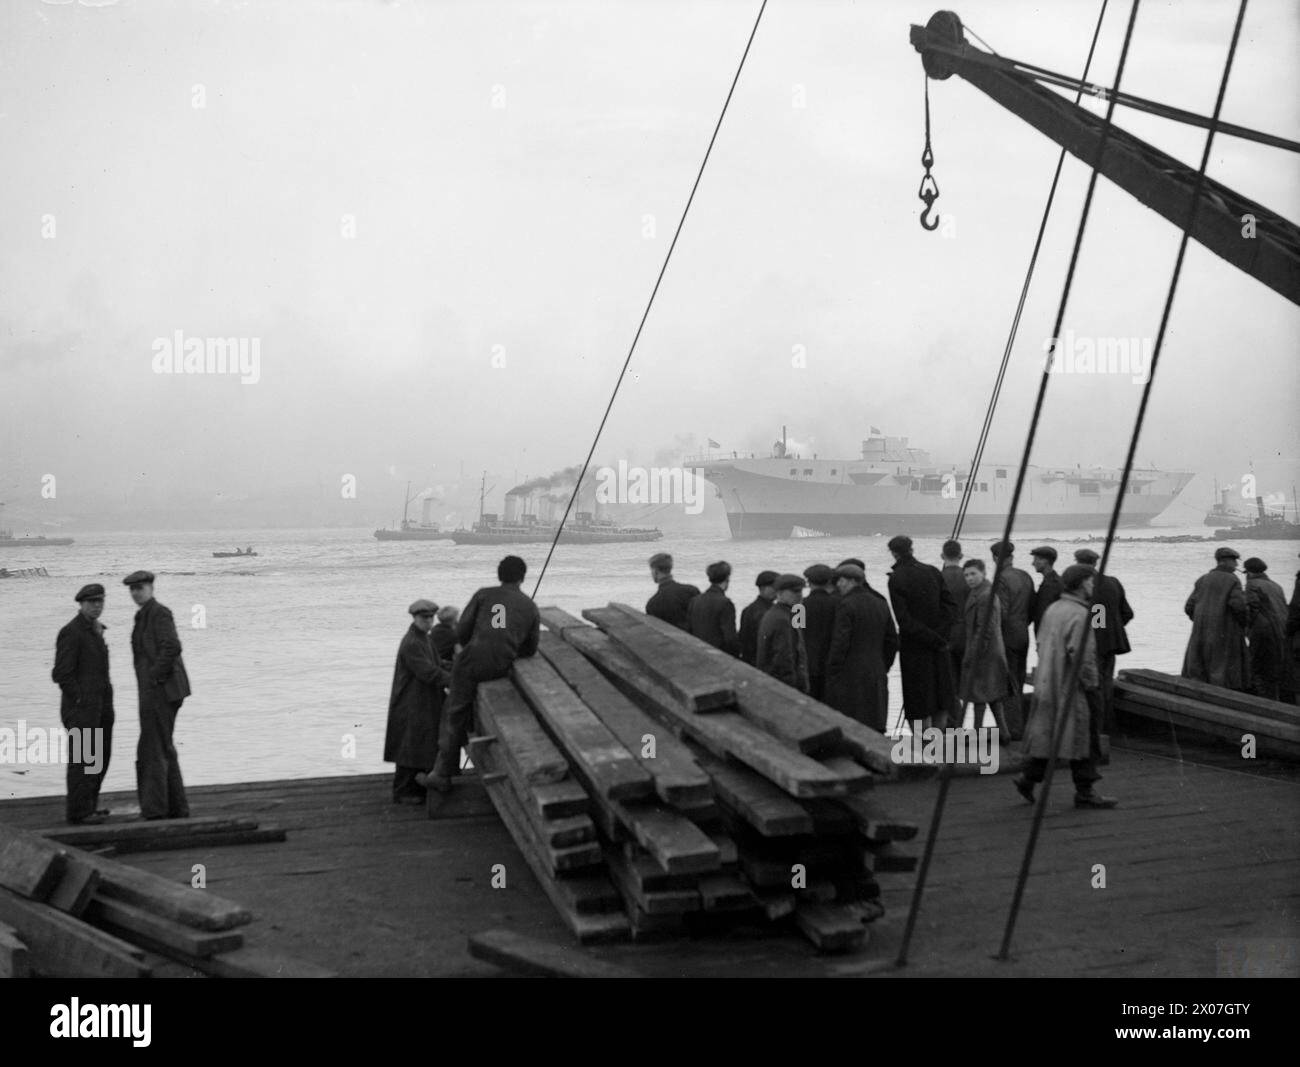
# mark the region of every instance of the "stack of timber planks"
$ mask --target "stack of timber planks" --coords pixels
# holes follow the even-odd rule
[[[159,956],[179,962],[198,971],[219,977],[325,976],[322,970],[245,946],[242,927],[254,919],[249,910],[202,889],[195,889],[50,838],[0,824],[0,977],[149,977]],[[73,834],[75,828],[60,828],[59,834]],[[184,836],[172,829],[171,838]]]
[[[1173,725],[1220,739],[1239,749],[1246,734],[1254,737],[1257,754],[1290,760],[1300,759],[1300,707],[1152,670],[1127,669],[1119,671],[1115,684],[1116,713]]]
[[[875,872],[912,870],[916,860],[898,849],[918,828],[889,818],[863,791],[892,770],[886,738],[684,633],[623,604],[583,612],[594,626],[557,608],[543,608],[539,655],[515,662],[509,678],[480,685],[476,705],[478,734],[469,744],[497,810],[562,918],[580,941],[696,936],[740,924],[799,931],[822,952],[853,951],[866,945],[868,923],[882,914]]]

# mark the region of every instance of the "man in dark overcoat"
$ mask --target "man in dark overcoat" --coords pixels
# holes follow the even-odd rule
[[[1287,609],[1285,594],[1280,586],[1269,578],[1265,561],[1253,556],[1244,563],[1246,574],[1246,600],[1250,619],[1249,642],[1253,693],[1270,700],[1295,703],[1295,681],[1285,632]]]
[[[1236,575],[1239,553],[1226,545],[1215,551],[1216,568],[1198,578],[1185,605],[1185,614],[1193,621],[1181,676],[1229,689],[1248,691],[1251,680],[1246,642],[1249,614],[1244,591]]]
[[[1114,714],[1114,680],[1117,656],[1130,653],[1131,645],[1127,636],[1127,627],[1135,617],[1122,584],[1110,574],[1096,575],[1091,612],[1100,681],[1100,688],[1089,692],[1089,698],[1100,703],[1101,711],[1100,730],[1105,733],[1113,731],[1115,725]],[[1094,550],[1084,548],[1075,551],[1076,564],[1096,567],[1100,557]]]
[[[810,695],[820,701],[825,700],[827,662],[837,602],[833,572],[829,566],[818,563],[805,568],[804,575],[809,584],[809,591],[802,601],[805,646],[808,657]]]
[[[431,633],[438,606],[428,599],[418,599],[407,608],[412,620],[399,645],[390,695],[383,759],[396,765],[392,789],[394,804],[418,804],[426,799],[426,790],[416,778],[432,769],[436,761],[441,713],[448,676],[432,643]]]
[[[955,707],[955,688],[951,673],[948,640],[956,620],[956,604],[938,569],[915,559],[910,538],[900,534],[889,541],[888,547],[895,561],[888,580],[889,597],[897,621],[904,713],[909,722],[923,721],[926,726],[945,727]]]
[[[776,571],[764,570],[757,575],[755,582],[758,591],[755,599],[741,611],[739,630],[740,658],[746,663],[756,666],[759,628],[762,620],[775,601],[776,595],[774,584],[779,575]]]
[[[69,757],[66,769],[67,792],[65,818],[71,824],[95,824],[103,821],[108,812],[98,806],[100,790],[109,765],[115,715],[107,646],[103,633],[106,627],[99,621],[105,603],[105,589],[100,583],[82,586],[74,597],[79,607],[77,615],[58,632],[52,678],[61,690],[60,716],[63,727],[69,731]]]
[[[709,565],[706,572],[710,585],[703,593],[691,599],[688,608],[689,631],[696,637],[732,656],[738,657],[740,653],[740,644],[737,632],[735,606],[726,595],[732,570],[730,564],[723,560]]]
[[[760,625],[756,667],[805,694],[808,690],[808,671],[806,650],[802,628],[794,625],[794,610],[800,603],[805,580],[801,575],[785,574],[778,577],[775,583],[777,598],[771,609],[765,614]]]
[[[657,587],[656,591],[646,604],[645,613],[674,625],[680,629],[689,631],[689,607],[692,600],[701,594],[695,585],[676,582],[672,577],[673,559],[669,553],[656,553],[649,561],[651,576]]]
[[[1034,584],[1027,572],[1014,566],[1014,543],[1001,541],[992,545],[990,549],[996,569],[991,581],[1000,603],[1002,614],[1002,631],[1009,677],[1008,698],[1004,706],[1005,719],[1013,740],[1018,740],[1023,732],[1025,720],[1024,686],[1026,681],[1029,644],[1029,622],[1035,596]]]
[[[889,607],[883,598],[867,589],[864,570],[852,564],[842,564],[833,573],[837,589],[831,637],[827,655],[826,702],[839,711],[883,734],[888,728],[888,673],[898,652],[898,636]]]

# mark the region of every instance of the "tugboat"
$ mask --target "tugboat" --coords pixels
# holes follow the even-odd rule
[[[22,537],[15,537],[10,529],[0,527],[0,549],[47,547],[60,547],[74,544],[73,538],[34,536],[26,535]],[[5,506],[0,502],[0,508]]]
[[[1216,480],[1215,484],[1216,502],[1207,513],[1204,518],[1204,526],[1219,527],[1226,524],[1240,523],[1244,524],[1249,521],[1250,516],[1246,513],[1231,507],[1228,502],[1231,492],[1231,487],[1220,488]]]
[[[408,516],[409,503],[413,499],[410,495],[410,483],[408,481],[402,519],[398,529],[383,528],[374,530],[374,537],[382,541],[445,540],[449,537],[431,517],[434,501],[432,497],[426,497],[421,503],[421,518],[419,522],[409,521]]]
[[[1266,510],[1262,496],[1256,496],[1257,518],[1250,524],[1215,530],[1214,538],[1226,540],[1300,540],[1300,523],[1287,521],[1285,517],[1285,507],[1277,513],[1271,514]]]

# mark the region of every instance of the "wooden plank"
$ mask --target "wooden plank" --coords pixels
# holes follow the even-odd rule
[[[1251,732],[1290,743],[1300,742],[1300,721],[1287,722],[1234,708],[1224,707],[1202,701],[1149,689],[1118,680],[1115,684],[1116,700],[1123,699],[1146,706],[1197,718],[1220,725]]]
[[[752,909],[758,905],[758,900],[750,888],[736,874],[715,874],[701,877],[699,884],[699,896],[703,911],[708,912],[731,911]]]
[[[821,953],[842,953],[860,950],[867,942],[868,930],[857,916],[847,909],[835,905],[800,902],[794,910],[795,925],[813,944]]]
[[[612,633],[612,626],[621,622],[612,605],[607,609],[588,609],[583,612],[583,617],[597,623],[641,663],[649,673],[692,713],[703,713],[733,707],[736,702],[736,694],[727,677],[697,655],[690,646],[684,647],[669,636],[638,624],[628,627],[618,626],[619,633]],[[696,640],[674,627],[669,627],[692,641]],[[697,641],[704,648],[712,647]]]
[[[285,842],[288,835],[283,828],[272,826],[262,826],[254,829],[207,832],[190,836],[177,834],[155,839],[144,838],[126,841],[114,846],[115,854],[121,854],[184,850],[203,850],[209,848]]]
[[[907,841],[916,837],[920,827],[914,823],[897,820],[889,817],[878,802],[861,797],[844,797],[835,803],[846,809],[853,817],[861,833],[870,840],[883,842],[888,841]]]
[[[1115,705],[1118,714],[1135,716],[1166,724],[1171,724],[1221,739],[1239,747],[1244,734],[1254,734],[1258,753],[1292,760],[1300,759],[1300,739],[1279,736],[1283,731],[1300,735],[1300,729],[1292,729],[1279,722],[1241,712],[1215,708],[1202,704],[1193,708],[1192,702],[1171,698],[1166,699],[1150,690],[1131,690],[1117,682]]]
[[[0,923],[0,978],[25,978],[31,975],[30,955],[26,946],[12,927]]]
[[[204,958],[243,947],[243,935],[241,931],[204,932],[155,916],[140,908],[120,901],[98,899],[91,902],[86,914],[88,921],[116,936],[152,951],[188,962],[196,958]]]
[[[0,887],[0,922],[11,928],[27,949],[31,970],[45,977],[81,978],[118,977],[147,977],[151,970],[143,962],[143,951],[47,905],[26,899]]]
[[[850,791],[847,783],[836,783],[840,775],[776,739],[739,714],[731,712],[714,712],[707,715],[696,715],[688,711],[633,658],[611,641],[608,635],[588,627],[582,630],[566,629],[564,638],[601,669],[610,682],[627,697],[675,731],[702,745],[717,758],[734,757],[793,795],[841,795]]]
[[[639,628],[630,631],[624,626],[612,625],[609,631],[616,641],[625,643],[645,628],[677,645],[681,658],[728,681],[734,689],[737,710],[770,734],[806,754],[833,753],[845,738],[843,725],[854,721],[761,671],[660,620],[643,614],[625,604],[611,603],[608,610],[624,617],[626,625]]]
[[[490,930],[468,937],[469,955],[522,975],[549,977],[588,978],[629,978],[640,977],[636,972],[592,959],[584,953],[505,930]]]
[[[518,782],[500,771],[505,764],[500,743],[488,738],[472,738],[466,743],[473,761],[483,772],[482,778],[489,792],[494,785],[507,784],[510,794],[509,800],[528,825],[535,845],[543,851],[553,870],[571,869],[556,863],[556,859],[573,847],[596,842],[595,826],[589,816],[583,815],[551,820],[542,817],[536,805],[528,803]]]
[[[100,879],[98,871],[91,862],[74,850],[66,854],[62,878],[46,900],[49,905],[75,917],[82,915],[99,885]]]
[[[691,821],[675,811],[656,804],[625,804],[614,802],[613,806],[616,817],[668,875],[718,871],[721,867],[721,855],[719,847]]]
[[[516,781],[530,785],[558,783],[569,777],[569,765],[564,756],[555,745],[515,687],[506,678],[479,684],[476,696],[476,710],[484,730],[498,738],[504,755],[516,773]]]
[[[539,607],[539,613],[542,624],[550,631],[558,635],[563,634],[564,630],[570,628],[591,629],[592,627],[582,619],[555,606]]]
[[[1150,689],[1223,708],[1232,709],[1294,725],[1300,722],[1300,706],[1289,704],[1175,675],[1148,669],[1125,669],[1118,672],[1117,680],[1139,688]]]
[[[590,792],[611,799],[631,799],[648,796],[654,792],[654,779],[637,761],[549,664],[535,656],[515,661],[510,672],[516,684],[542,721],[552,739],[572,763],[575,773]]]
[[[649,855],[637,844],[630,842],[623,844],[622,853],[630,875],[635,881],[638,888],[644,891],[655,891],[689,889],[697,887],[699,876],[695,874],[673,875],[667,874],[654,858]]]
[[[772,890],[758,892],[755,894],[766,917],[770,921],[776,921],[793,914],[797,901],[793,892],[785,892]]]
[[[503,786],[490,787],[489,795],[535,877],[564,922],[582,943],[619,939],[628,936],[630,929],[627,916],[621,913],[614,913],[593,915],[580,913],[569,896],[559,889],[546,863],[541,857],[533,843],[527,823],[508,801],[509,790]]]
[[[869,845],[871,866],[874,873],[904,873],[914,871],[919,860],[916,856],[902,852],[892,843],[886,843],[878,846],[874,844]]]
[[[178,819],[111,821],[96,825],[82,826],[59,826],[32,831],[39,835],[63,844],[84,848],[96,845],[116,845],[122,852],[124,843],[178,836],[189,837],[209,833],[258,829],[258,821],[252,818],[207,816]]]
[[[646,889],[641,881],[634,874],[629,863],[618,849],[610,848],[606,854],[607,865],[611,878],[616,886],[632,899],[646,915],[675,914],[699,910],[701,906],[701,896],[698,888],[668,889]]]
[[[554,633],[545,633],[539,643],[539,652],[626,749],[654,779],[654,792],[666,803],[676,806],[698,806],[712,802],[713,792],[709,778],[697,764],[688,749],[658,722],[627,698],[593,665],[579,652]],[[653,747],[653,756],[642,756],[647,747],[647,737]]]
[[[811,833],[813,828],[812,818],[805,808],[768,781],[749,769],[710,760],[705,762],[705,768],[712,778],[715,790],[722,801],[764,836],[782,836]]]
[[[848,793],[855,793],[874,788],[876,775],[852,758],[845,756],[832,756],[820,761],[827,770],[836,775],[844,782]]]
[[[198,961],[197,968],[214,977],[230,978],[335,978],[338,974],[313,963],[252,946],[246,946],[236,950],[220,954]]]
[[[64,852],[52,849],[27,836],[13,836],[6,840],[0,839],[0,886],[29,899],[44,902],[61,878],[64,864]]]
[[[528,800],[544,819],[553,819],[588,814],[590,807],[590,801],[587,793],[576,780],[567,779],[562,782],[534,786],[530,791]]]

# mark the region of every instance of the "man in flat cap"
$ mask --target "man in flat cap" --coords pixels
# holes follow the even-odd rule
[[[1032,610],[1032,622],[1036,636],[1042,619],[1047,608],[1058,599],[1063,591],[1063,586],[1060,576],[1054,569],[1058,556],[1057,549],[1043,544],[1031,550],[1031,559],[1033,568],[1040,576],[1041,581],[1034,596]]]
[[[996,569],[991,581],[1000,603],[1002,614],[1002,631],[1009,676],[1009,694],[1003,710],[1013,740],[1019,739],[1024,728],[1024,688],[1027,672],[1027,659],[1029,647],[1029,625],[1035,594],[1034,584],[1028,573],[1014,566],[1014,543],[1000,540],[989,547]]]
[[[1295,682],[1285,630],[1287,611],[1285,592],[1267,574],[1267,563],[1258,557],[1252,557],[1243,564],[1246,574],[1246,600],[1249,616],[1249,647],[1253,693],[1264,698],[1291,704],[1295,702]]]
[[[757,593],[755,600],[744,608],[741,613],[739,630],[740,658],[749,665],[756,665],[759,629],[763,618],[776,600],[775,582],[779,576],[777,572],[763,569],[757,576],[755,582]]]
[[[804,693],[808,692],[808,671],[807,656],[802,626],[795,626],[794,609],[800,602],[805,581],[802,576],[794,574],[782,574],[775,581],[776,601],[763,617],[759,630],[756,667]]]
[[[670,623],[680,629],[689,631],[689,607],[692,600],[701,594],[696,586],[677,582],[672,578],[673,558],[669,553],[657,553],[649,559],[650,574],[658,589],[646,604],[645,613]]]
[[[944,729],[955,709],[955,688],[952,676],[948,640],[957,617],[955,601],[938,569],[915,559],[911,538],[898,534],[887,543],[895,562],[888,579],[889,596],[897,622],[904,714],[908,720]]]
[[[826,702],[835,709],[883,734],[888,727],[888,673],[898,652],[898,636],[889,607],[883,597],[868,590],[863,568],[847,562],[836,568],[833,573],[837,589],[831,639],[827,655]]]
[[[109,764],[115,716],[107,646],[103,633],[105,627],[99,620],[104,607],[105,589],[100,583],[84,585],[75,596],[78,614],[58,632],[52,678],[61,690],[60,718],[65,729],[76,734],[75,742],[70,735],[70,749],[66,772],[67,796],[64,816],[70,824],[92,824],[102,822],[108,811],[98,807],[99,793]]]
[[[173,739],[176,718],[183,702],[192,693],[181,654],[182,648],[171,611],[154,598],[154,574],[143,570],[132,573],[124,580],[137,607],[132,635],[132,650],[139,697],[140,733],[137,749],[136,773],[141,815],[144,819],[184,818],[189,816],[189,807]]]
[[[949,650],[950,672],[954,690],[959,687],[965,650],[965,607],[970,591],[965,578],[961,543],[953,538],[944,542],[941,551],[941,575],[954,601],[956,614],[954,623],[949,635]],[[954,701],[954,717],[959,723],[963,713],[960,697]]]
[[[731,565],[723,560],[711,564],[705,569],[710,585],[703,593],[691,599],[688,606],[689,631],[698,638],[730,655],[738,657],[740,653],[740,644],[737,632],[735,606],[726,595],[732,570]]]
[[[432,642],[431,633],[439,606],[430,600],[418,599],[407,608],[412,620],[399,645],[391,690],[383,757],[385,761],[396,765],[392,789],[393,803],[418,805],[426,799],[426,788],[417,781],[417,775],[424,775],[435,766],[445,686],[449,680]]]
[[[1239,553],[1229,547],[1219,547],[1215,553],[1216,568],[1198,578],[1185,605],[1185,613],[1193,621],[1181,676],[1231,689],[1249,691],[1250,671],[1245,636],[1249,625],[1249,612],[1244,592],[1236,576]]]
[[[462,647],[452,666],[449,692],[444,706],[434,769],[426,778],[426,786],[440,792],[447,792],[458,769],[460,750],[464,743],[479,683],[506,677],[515,659],[531,657],[538,650],[540,618],[536,605],[520,586],[526,574],[526,562],[518,556],[508,555],[500,561],[497,570],[500,586],[480,588],[473,594],[457,625],[457,638]]]
[[[431,631],[431,639],[436,653],[444,668],[449,672],[458,646],[456,630],[460,615],[460,610],[451,604],[438,609],[435,623]]]
[[[1094,568],[1075,563],[1062,574],[1063,594],[1044,614],[1039,640],[1039,654],[1033,697],[1033,711],[1025,728],[1026,763],[1014,786],[1025,799],[1033,803],[1035,785],[1043,780],[1049,760],[1054,757],[1068,759],[1075,787],[1074,806],[1079,808],[1106,809],[1117,807],[1117,799],[1095,793],[1094,784],[1102,778],[1095,766],[1100,754],[1100,730],[1086,693],[1099,685],[1089,605],[1093,598]],[[1054,731],[1059,731],[1056,754],[1052,751]]]
[[[1109,733],[1115,728],[1113,688],[1117,656],[1130,653],[1131,645],[1127,636],[1127,627],[1134,619],[1134,613],[1127,600],[1124,588],[1118,579],[1109,574],[1096,575],[1093,596],[1093,623],[1101,685],[1094,698],[1100,701],[1102,712],[1102,731]],[[1096,567],[1100,558],[1093,549],[1082,548],[1075,551],[1075,561],[1082,565]]]
[[[809,584],[809,591],[803,602],[804,641],[808,659],[810,695],[820,701],[825,699],[827,662],[837,603],[833,571],[829,566],[819,563],[808,566],[803,573]]]

